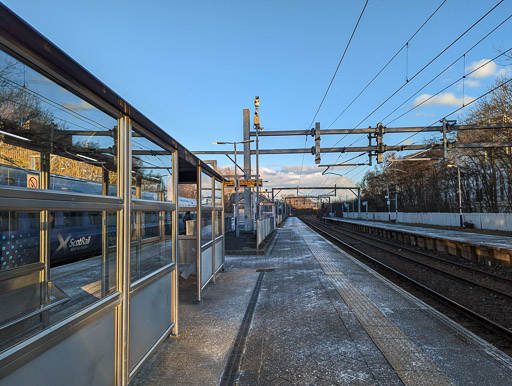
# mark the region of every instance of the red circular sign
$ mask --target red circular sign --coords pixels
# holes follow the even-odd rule
[[[34,176],[30,176],[28,180],[28,186],[29,188],[33,188],[37,189],[38,187],[38,178]]]

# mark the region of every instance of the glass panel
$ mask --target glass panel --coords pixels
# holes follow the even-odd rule
[[[135,281],[172,262],[172,212],[134,212],[132,215],[132,232],[131,255],[131,280]]]
[[[222,235],[222,229],[223,215],[223,211],[215,211],[215,237],[218,237]]]
[[[117,196],[117,173],[102,168],[102,167],[60,156],[52,155],[50,165],[50,190],[66,191],[80,193],[93,194],[102,195],[105,189],[105,195]]]
[[[211,206],[213,205],[212,198],[212,177],[211,177],[204,173],[201,173],[201,205],[207,206]]]
[[[40,240],[39,230],[40,231],[40,212],[26,212],[0,211],[0,271],[6,270],[23,266],[29,264],[40,262],[39,250]]]
[[[87,211],[53,211],[48,213],[50,225],[49,232],[50,267],[48,281],[41,280],[41,271],[36,264],[31,272],[26,265],[39,261],[39,234],[40,212],[0,212],[2,247],[2,257],[9,259],[5,247],[16,245],[12,250],[20,260],[16,263],[10,262],[0,270],[0,291],[2,298],[0,305],[0,329],[0,351],[27,338],[40,331],[87,307],[115,291],[116,285],[116,260],[117,214],[113,212]],[[25,266],[25,270],[11,276],[6,276],[11,273],[15,274],[19,266]],[[27,317],[32,312],[35,316]]]
[[[86,211],[53,211],[49,213],[50,231],[50,280],[71,299],[62,306],[55,309],[52,313],[52,319],[59,320],[93,303],[114,292],[116,287],[116,256],[117,216],[116,212]]]
[[[197,184],[180,184],[178,187],[178,193],[179,197],[178,206],[181,207],[197,207]]]
[[[132,197],[147,200],[174,201],[174,195],[172,191],[173,184],[172,179],[172,155],[164,149],[145,138],[141,137],[136,131],[133,131],[132,144],[132,160],[133,164],[132,183]]]
[[[112,175],[110,184],[116,186],[114,155],[110,152],[114,147],[114,130],[117,124],[116,120],[46,77],[0,50],[0,130],[3,135],[0,145],[0,163],[24,169],[26,174],[29,170],[41,170],[41,152],[51,152],[49,170],[53,177],[64,176],[101,183],[103,170],[109,171]],[[37,178],[31,181],[30,187],[36,187]],[[60,187],[60,183],[54,182],[51,187]]]
[[[39,163],[40,153],[38,152],[5,143],[0,137],[0,185],[23,187],[39,187]]]
[[[217,207],[221,207],[222,205],[222,184],[220,181],[216,180],[215,181],[215,206]]]
[[[203,245],[211,241],[212,239],[212,210],[210,209],[203,209],[201,213],[201,244]]]
[[[179,235],[196,235],[197,221],[197,211],[190,211],[179,211]]]

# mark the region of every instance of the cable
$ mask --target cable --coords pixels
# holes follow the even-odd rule
[[[1,78],[12,84],[16,87],[22,91],[29,93],[35,96],[39,99],[42,100],[56,108],[71,115],[75,118],[79,120],[86,121],[90,121],[99,128],[103,128],[109,130],[109,128],[100,123],[95,121],[88,117],[78,113],[51,99],[27,87],[23,87],[14,81],[1,75],[0,74],[0,78]]]
[[[342,111],[336,118],[328,127],[329,129],[334,124],[353,103],[360,97],[363,93],[374,81],[403,50],[421,30],[428,22],[446,2],[446,0],[444,0],[437,8],[424,22],[414,33],[407,41],[393,56],[369,82],[356,96]]]
[[[372,115],[386,103],[401,90],[415,78],[427,68],[445,52],[451,47],[479,23],[501,4],[505,0],[501,0],[495,5],[479,19],[464,32],[460,35],[451,43],[438,54],[424,66],[411,77],[408,82],[406,82],[401,86],[397,89],[378,106],[370,113],[357,124],[356,127],[363,123],[367,119]]]
[[[356,128],[383,105],[397,93],[414,78],[431,64],[445,52],[449,48],[457,41],[473,28],[495,9],[498,6],[504,1],[498,2],[494,7],[485,14],[462,34],[433,59],[398,89],[389,97],[367,116],[352,129]],[[383,121],[390,115],[401,107],[427,86],[430,84],[455,63],[460,59],[460,57],[452,63],[442,71],[435,77],[421,88],[414,94],[410,97],[402,104],[382,120]],[[507,21],[512,17],[512,14],[503,21],[471,47],[470,49],[466,51],[466,54],[472,50],[481,43],[489,36],[493,33]],[[339,142],[345,138],[349,134],[344,134],[335,144],[331,146],[331,148],[335,147]],[[351,146],[359,141],[364,137],[360,137],[348,146]],[[339,161],[339,155],[338,158],[335,162]]]
[[[321,101],[319,106],[311,122],[306,129],[312,126],[323,104],[330,89],[339,69],[344,58],[347,52],[353,38],[360,22],[367,6],[369,0],[366,0],[365,4],[360,14],[356,24],[349,39],[335,71]],[[302,161],[301,170],[301,174],[299,180],[299,184],[302,177],[303,162]],[[306,137],[306,143],[307,141],[307,135]],[[303,159],[304,161],[304,156]]]
[[[512,82],[512,78],[495,87],[471,101],[464,106],[460,107],[457,109],[447,114],[442,118],[441,119],[441,121],[446,118],[469,106],[475,102],[488,95],[496,90],[501,87],[511,82]],[[427,126],[421,131],[419,131],[413,134],[399,142],[399,144],[403,143],[404,142],[427,129],[431,127],[435,124],[439,122],[440,120],[436,120],[428,126]]]
[[[385,117],[380,121],[382,122],[412,99],[415,96],[445,72],[451,68],[457,62],[480,44],[506,22],[511,18],[512,18],[512,14],[499,24],[492,30],[482,38],[457,59],[451,63],[437,75],[418,90]],[[385,124],[388,125],[396,120],[395,119]]]
[[[394,122],[415,109],[421,106],[441,93],[454,85],[460,81],[464,81],[465,78],[490,63],[512,50],[512,48],[510,48],[484,63],[470,72],[457,79],[445,87],[421,102],[411,108],[394,119],[387,124]],[[462,103],[464,104],[464,92],[463,95],[463,99]]]

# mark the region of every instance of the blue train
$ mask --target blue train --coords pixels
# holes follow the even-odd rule
[[[102,245],[102,227],[103,215],[101,211],[51,211],[49,215],[50,233],[50,266],[55,266],[93,256],[101,255]],[[38,262],[40,254],[39,248],[40,216],[39,211],[32,212],[26,211],[0,211],[0,271],[29,264]],[[51,175],[50,184],[52,190],[93,194],[101,194],[103,186],[99,183],[58,175]],[[38,172],[15,167],[0,165],[0,185],[27,187],[29,176],[38,176]],[[142,220],[144,224],[142,231],[142,238],[149,238],[159,236],[159,212],[144,212]],[[116,242],[116,214],[109,212],[106,219],[107,223],[108,245],[113,246]],[[169,212],[164,220],[166,235],[171,233],[171,218]],[[142,198],[156,200],[157,194],[145,191]],[[115,186],[109,186],[109,195],[115,196],[117,194]],[[133,233],[132,240],[136,239]],[[132,216],[133,222],[136,216]]]

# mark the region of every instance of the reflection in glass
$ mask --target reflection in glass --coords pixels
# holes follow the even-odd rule
[[[178,215],[179,217],[179,235],[196,235],[197,219],[197,211],[190,211],[180,211]]]
[[[56,83],[4,52],[0,51],[0,129],[2,136],[0,143],[0,164],[15,168],[18,175],[0,179],[0,184],[38,188],[39,170],[48,170],[56,179],[65,176],[80,180],[92,181],[99,185],[99,191],[94,194],[102,194],[101,185],[103,171],[111,171],[110,184],[115,186],[117,182],[114,155],[100,150],[114,147],[114,130],[117,124],[116,120],[65,89]],[[34,150],[38,148],[42,151],[51,151],[48,164],[42,165],[41,153]],[[54,181],[50,189],[62,187],[61,181]],[[21,148],[24,144],[29,144],[31,150]],[[30,174],[36,174],[29,184]]]
[[[211,206],[213,205],[212,198],[212,177],[211,177],[204,173],[201,173],[201,205],[207,206]]]
[[[222,182],[215,180],[214,184],[215,190],[215,206],[217,207],[221,207],[222,205]]]
[[[133,165],[132,184],[132,197],[134,198],[157,201],[168,201],[172,202],[174,200],[172,174],[172,154],[154,143],[145,138],[141,137],[134,131],[132,142],[133,153],[132,158]]]
[[[210,209],[203,209],[201,213],[201,244],[203,245],[211,241],[212,239],[212,210]]]
[[[43,265],[31,264],[39,262],[40,212],[0,212],[0,233],[3,267],[0,271],[0,291],[2,298],[0,305],[0,351],[54,324],[94,303],[115,291],[116,285],[116,260],[117,212],[81,211],[50,211],[49,216],[50,227],[48,231],[51,268],[46,282],[42,273]],[[3,263],[7,258],[8,264]]]
[[[40,237],[39,233],[40,229],[40,216],[39,212],[28,212],[0,211],[0,271],[21,267],[28,264],[36,263],[40,261],[39,253]]]
[[[5,142],[0,139],[0,185],[19,187],[39,187],[39,161],[40,153],[17,146],[11,145]],[[32,186],[34,182],[37,186]]]
[[[117,216],[116,212],[86,211],[52,211],[49,213],[50,229],[49,233],[50,241],[50,280],[70,298],[68,302],[52,311],[51,319],[57,321],[97,301],[114,292],[116,287],[116,262]]]
[[[131,270],[131,276],[133,282],[137,280],[172,262],[172,212],[136,212],[132,214]]]
[[[178,207],[197,207],[197,184],[179,184],[178,189]]]
[[[215,220],[214,225],[215,223],[215,237],[218,237],[222,235],[222,230],[223,216],[223,212],[221,211],[215,211],[214,214]]]

